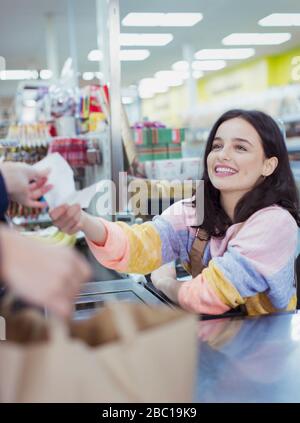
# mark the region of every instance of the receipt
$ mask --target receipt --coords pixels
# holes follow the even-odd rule
[[[39,170],[50,169],[50,173],[48,177],[48,183],[54,186],[47,194],[43,195],[50,208],[54,208],[63,204],[67,204],[71,205],[76,203],[80,204],[82,208],[87,208],[93,197],[99,188],[99,183],[94,184],[80,191],[76,191],[73,170],[65,159],[58,153],[53,153],[48,155],[43,159],[34,165],[35,168]]]

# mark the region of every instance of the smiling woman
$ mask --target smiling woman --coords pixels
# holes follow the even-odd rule
[[[299,205],[295,183],[289,166],[288,155],[283,137],[275,121],[263,112],[234,110],[223,114],[213,127],[208,138],[204,159],[204,219],[201,226],[197,226],[197,215],[196,198],[175,203],[151,222],[130,226],[122,222],[114,223],[88,215],[74,206],[64,205],[50,212],[55,225],[68,234],[81,229],[85,234],[90,248],[97,260],[105,266],[122,272],[147,274],[153,271],[152,278],[154,285],[182,307],[192,312],[210,314],[220,314],[243,305],[249,315],[294,309],[296,305],[296,292],[294,284],[294,264],[297,241],[297,228],[300,224],[298,212]],[[166,264],[179,259],[190,268],[193,278],[185,282],[177,282],[174,268]]]
[[[218,236],[223,236],[229,224],[243,222],[255,212],[265,207],[277,204],[288,210],[299,225],[298,204],[298,194],[290,166],[284,138],[276,122],[269,116],[262,112],[256,111],[232,110],[223,114],[214,125],[208,139],[204,156],[204,172],[203,177],[205,188],[205,215],[203,227],[209,235]]]

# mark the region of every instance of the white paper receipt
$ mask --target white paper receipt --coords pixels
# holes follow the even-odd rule
[[[34,165],[35,168],[41,170],[46,169],[50,169],[50,173],[48,177],[48,183],[54,187],[47,193],[44,196],[50,208],[54,208],[64,204],[72,204],[79,203],[83,209],[89,206],[90,201],[96,192],[97,190],[97,183],[80,191],[76,191],[74,179],[73,170],[65,159],[58,153],[53,153],[48,155],[43,159]]]

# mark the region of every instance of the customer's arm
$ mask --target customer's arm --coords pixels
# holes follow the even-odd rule
[[[3,176],[0,171],[0,220],[4,220],[4,215],[8,207],[9,202],[5,182]]]
[[[8,228],[1,224],[0,229],[0,276],[2,281],[18,296],[34,304],[46,307],[51,311],[64,317],[69,316],[72,310],[74,297],[79,292],[81,284],[87,281],[90,275],[90,268],[84,259],[76,252],[68,248],[44,244],[43,242],[27,238]]]
[[[32,207],[43,208],[46,204],[37,200],[50,190],[53,187],[47,183],[48,170],[39,171],[32,166],[23,163],[7,162],[2,162],[0,165],[0,171],[3,177],[0,182],[1,196],[2,198],[2,191],[5,190],[9,198],[25,206]]]

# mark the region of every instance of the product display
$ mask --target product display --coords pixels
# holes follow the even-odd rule
[[[185,138],[185,129],[173,129],[167,128],[159,122],[149,122],[145,121],[145,122],[135,124],[132,128],[133,138],[136,145],[139,159],[142,162],[149,160],[161,160],[169,158],[172,159],[181,157],[181,144]]]

